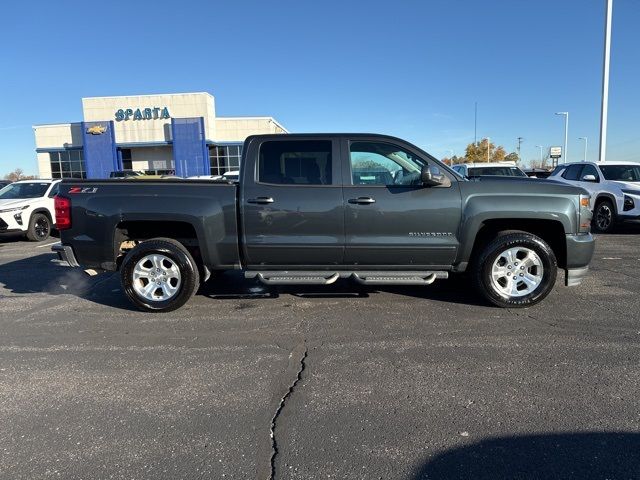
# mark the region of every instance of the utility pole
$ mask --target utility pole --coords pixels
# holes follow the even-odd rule
[[[580,137],[577,139],[582,140],[584,140],[584,149],[583,162],[586,162],[587,158],[587,149],[588,137]]]
[[[543,157],[543,148],[545,148],[541,145],[536,145],[537,148],[539,148],[540,154],[540,164],[542,167]]]
[[[562,154],[563,159],[563,163],[566,164],[568,159],[568,132],[569,116],[569,112],[556,112],[556,115],[561,115],[565,117],[564,138],[564,148]]]
[[[521,157],[521,143],[523,142],[524,138],[522,137],[517,137],[518,144],[517,145],[517,152],[518,158],[520,161]]]
[[[474,126],[474,145],[478,146],[477,145],[477,100],[475,103]]]
[[[611,39],[611,30],[612,16],[613,0],[606,0],[605,27],[605,38],[604,47],[603,70],[602,93],[601,109],[600,132],[599,161],[603,163],[606,159],[607,126],[608,114],[609,71]]]

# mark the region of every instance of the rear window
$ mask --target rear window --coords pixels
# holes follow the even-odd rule
[[[331,156],[332,142],[327,140],[301,140],[299,141],[265,141],[260,147],[258,171],[259,182],[275,184],[310,185],[330,185],[332,181],[332,160]]]

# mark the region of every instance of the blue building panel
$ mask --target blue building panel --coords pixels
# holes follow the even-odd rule
[[[100,179],[109,178],[111,171],[121,170],[116,149],[114,129],[113,121],[106,121],[102,122],[81,122],[83,147],[83,156],[85,164],[86,177],[90,179]]]
[[[206,139],[203,116],[193,118],[172,118],[171,122],[171,126],[173,146],[173,156],[176,174],[177,176],[186,177],[200,175],[210,175],[210,169],[208,148],[206,144]]]

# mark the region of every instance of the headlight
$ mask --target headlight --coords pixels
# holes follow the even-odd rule
[[[580,194],[579,203],[579,224],[578,233],[588,233],[590,230],[592,217],[592,213],[590,207],[590,203],[591,199],[590,195]]]
[[[624,195],[624,200],[623,211],[627,211],[632,210],[635,208],[635,203],[633,198],[627,195]]]
[[[18,207],[14,207],[6,209],[0,210],[0,213],[16,212],[24,210],[30,207],[28,206],[30,205],[24,205],[26,206]]]

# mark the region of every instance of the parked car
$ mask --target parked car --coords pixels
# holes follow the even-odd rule
[[[488,301],[502,307],[524,307],[542,301],[554,286],[558,268],[564,269],[566,285],[579,285],[586,274],[594,249],[588,193],[583,189],[555,182],[494,177],[470,182],[422,150],[402,140],[382,135],[346,134],[286,135],[249,136],[244,143],[240,183],[200,182],[185,180],[146,182],[83,180],[65,180],[55,203],[61,233],[61,242],[52,248],[63,259],[92,273],[120,270],[124,291],[135,306],[148,311],[170,311],[183,305],[212,273],[235,269],[268,285],[297,284],[329,285],[340,278],[350,278],[363,285],[426,285],[455,273],[470,271],[475,285]],[[354,166],[375,164],[386,168],[388,174],[371,183],[354,182]]]
[[[528,175],[520,169],[514,162],[489,162],[485,163],[479,163],[457,164],[452,166],[453,170],[465,177],[470,178],[482,176],[496,176],[519,177],[525,177]]]
[[[114,171],[110,172],[110,178],[129,178],[134,177],[143,176],[146,174],[145,173],[141,171],[129,170],[122,170],[120,171]]]
[[[58,191],[59,180],[25,180],[11,183],[0,190],[0,233],[17,232],[23,232],[30,241],[42,241],[48,239],[54,226],[55,215],[54,210],[54,197]]]
[[[221,175],[202,175],[186,177],[189,179],[196,180],[205,180],[228,181],[238,181],[239,175],[239,171],[228,171]]]
[[[593,229],[598,232],[605,233],[611,232],[619,222],[640,219],[640,163],[628,162],[607,162],[603,163],[585,162],[578,162],[558,166],[549,178],[586,189],[591,195],[591,202],[590,206],[593,212]]]
[[[534,178],[540,178],[542,179],[547,178],[551,175],[552,171],[550,170],[545,169],[541,168],[530,168],[532,169],[528,169],[524,170],[524,173],[528,176]]]

